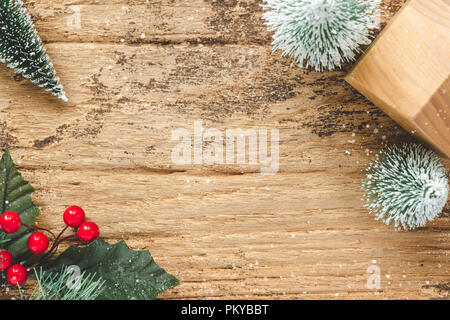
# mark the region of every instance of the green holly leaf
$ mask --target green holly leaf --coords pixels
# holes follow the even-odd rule
[[[124,241],[120,241],[113,245],[106,242],[102,239],[97,239],[85,247],[71,246],[62,253],[53,261],[43,267],[46,272],[59,272],[63,266],[77,265],[86,275],[91,274],[104,280],[104,289],[97,299],[106,300],[147,300],[154,299],[163,292],[179,284],[178,280],[157,265],[148,251],[141,250],[137,251],[130,250]]]
[[[12,160],[9,151],[6,149],[0,161],[0,202],[1,210],[0,214],[6,211],[14,211],[20,215],[23,224],[32,225],[40,213],[39,209],[32,201],[32,196],[34,189],[29,182],[25,181],[22,176],[17,170],[15,165]],[[15,261],[20,261],[24,256],[29,254],[27,246],[27,239],[31,231],[22,226],[16,233],[8,234],[0,231],[0,241],[7,241],[4,247],[10,251]]]

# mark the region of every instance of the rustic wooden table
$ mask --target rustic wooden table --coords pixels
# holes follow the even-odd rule
[[[342,80],[346,71],[318,73],[291,66],[287,59],[271,53],[270,36],[262,22],[259,0],[108,0],[24,0],[30,12],[66,89],[70,103],[63,104],[17,76],[4,66],[0,66],[0,145],[9,149],[19,168],[36,189],[34,200],[42,209],[38,224],[59,230],[63,224],[61,217],[64,208],[72,204],[80,205],[100,224],[103,237],[110,241],[124,239],[133,249],[148,249],[160,265],[183,282],[160,297],[167,299],[279,298],[283,299],[356,298],[380,299],[449,298],[449,208],[427,227],[411,232],[400,231],[374,220],[363,206],[360,188],[364,168],[382,145],[412,140],[410,136],[385,115]],[[175,165],[171,159],[171,151],[176,143],[171,140],[172,129],[183,128],[193,132],[194,122],[202,120],[204,129],[265,128],[279,130],[279,172],[274,175],[261,175],[259,166],[248,164],[200,165]],[[404,1],[384,0],[384,22],[390,19]],[[372,270],[380,270],[380,289],[369,289],[366,284]],[[76,25],[79,11],[81,26]]]

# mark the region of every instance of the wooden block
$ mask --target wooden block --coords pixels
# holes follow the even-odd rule
[[[346,81],[372,101],[407,130],[421,139],[439,152],[450,158],[450,0],[409,0],[377,38],[367,52],[346,77]]]

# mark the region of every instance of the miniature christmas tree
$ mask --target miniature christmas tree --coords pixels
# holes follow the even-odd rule
[[[416,144],[405,144],[400,146],[389,147],[381,151],[367,169],[367,178],[362,185],[366,192],[364,197],[371,212],[376,213],[376,220],[380,219],[389,225],[393,221],[396,227],[400,226],[407,230],[426,225],[427,220],[431,221],[443,210],[448,198],[449,188],[448,179],[445,168],[434,152]]]
[[[0,0],[0,62],[6,63],[15,73],[20,74],[25,78],[29,79],[34,83],[62,99],[62,100],[67,101],[63,88],[59,83],[59,79],[54,71],[52,63],[44,48],[31,19],[20,0]]]
[[[450,158],[450,62],[450,4],[448,0],[408,0],[380,34],[358,63],[344,79],[385,112],[407,131]]]
[[[379,7],[380,0],[265,0],[263,7],[267,11],[262,15],[271,31],[275,31],[272,44],[275,50],[280,49],[284,56],[292,57],[298,65],[303,66],[306,60],[306,67],[312,67],[317,71],[321,71],[325,68],[331,70],[340,67],[344,62],[353,61],[360,46],[370,44],[372,36],[372,30],[378,27]]]

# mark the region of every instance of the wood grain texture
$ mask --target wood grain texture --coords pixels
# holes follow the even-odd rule
[[[374,42],[367,52],[346,78],[348,82],[391,116],[408,131],[419,137],[444,155],[450,158],[450,100],[446,92],[450,75],[450,0],[410,0],[402,9]]]
[[[178,1],[70,1],[25,1],[31,13],[68,94],[70,104],[62,104],[25,81],[17,78],[5,67],[0,67],[0,144],[4,148],[8,147],[25,178],[37,188],[33,200],[43,209],[37,223],[56,230],[63,226],[61,215],[66,206],[76,204],[85,208],[88,216],[99,223],[103,237],[112,242],[123,238],[133,249],[149,249],[157,263],[181,280],[183,284],[160,296],[165,299],[272,298],[277,299],[362,298],[373,299],[448,298],[450,209],[426,227],[412,232],[399,231],[374,220],[360,202],[362,171],[383,144],[413,140],[409,135],[344,81],[345,71],[318,73],[291,66],[288,60],[271,53],[270,36],[260,19],[261,11],[258,1],[204,1],[200,0]],[[258,165],[175,165],[171,159],[171,131],[179,127],[193,131],[194,121],[202,120],[204,128],[216,128],[222,132],[234,128],[279,129],[280,170],[276,175],[262,176]],[[69,5],[81,5],[81,29],[66,28]],[[370,265],[379,266],[381,273],[381,289],[373,290],[366,287]],[[385,23],[404,1],[384,1]]]

